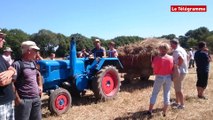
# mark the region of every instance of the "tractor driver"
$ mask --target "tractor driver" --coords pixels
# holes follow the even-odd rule
[[[94,49],[93,48],[91,52],[93,53],[94,57],[98,57],[103,58],[101,57],[106,57],[106,52],[105,48],[101,46],[101,43],[99,39],[95,39],[94,44],[95,48]]]

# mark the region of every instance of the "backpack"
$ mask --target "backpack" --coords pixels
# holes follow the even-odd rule
[[[34,60],[33,63],[35,67],[36,68],[26,67],[25,67],[22,61],[23,60],[18,60],[15,62],[18,62],[20,66],[20,72],[17,76],[17,79],[19,79],[23,78],[23,70],[25,69],[29,69],[27,68],[32,69],[37,69],[38,70],[36,66],[36,62]]]
[[[20,66],[20,72],[21,73],[17,74],[17,78],[15,79],[20,80],[21,78],[21,82],[23,82],[23,78],[24,78],[23,74],[23,70],[28,68],[31,69],[33,68],[29,67],[25,67],[22,60],[20,59],[13,62],[18,62]],[[16,83],[17,82],[13,83],[13,88],[15,92],[16,96],[15,101],[15,105],[16,105],[20,104],[21,98],[19,96],[17,91],[16,90],[15,85],[16,87]],[[34,60],[33,63],[35,67],[35,68],[32,69],[37,69],[38,70],[36,66],[36,62]],[[41,98],[41,95],[40,96]]]

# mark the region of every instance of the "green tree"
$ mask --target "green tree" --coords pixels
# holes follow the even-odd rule
[[[179,36],[178,38],[181,46],[185,48],[189,48],[187,43],[188,37],[184,36]]]
[[[177,37],[176,36],[175,34],[171,34],[167,35],[164,35],[159,38],[165,38],[171,40]]]
[[[209,32],[208,28],[204,27],[200,27],[200,28],[194,30],[190,30],[184,35],[187,36],[189,38],[193,38],[199,41],[204,41],[208,35],[209,33]]]
[[[211,51],[212,54],[213,52],[213,34],[211,35],[206,38],[207,46],[208,46],[210,51]]]
[[[197,40],[193,38],[189,38],[187,42],[188,46],[189,47],[195,48],[193,47],[197,46],[198,42]]]
[[[63,57],[67,54],[69,53],[69,38],[65,36],[62,34],[58,33],[57,36],[58,41],[59,39],[59,46],[58,44],[57,48],[55,52],[57,57]]]
[[[59,45],[56,51],[56,55],[59,57],[64,57],[69,54],[69,43],[70,39],[67,38],[66,40],[61,40],[59,41]]]
[[[55,52],[55,48],[58,47],[59,42],[59,38],[57,38],[57,34],[56,34],[49,30],[41,29],[43,30],[41,30],[37,33],[31,35],[31,39],[36,42],[39,47],[40,47],[40,51],[42,56],[45,57],[50,56],[48,55],[52,52]]]
[[[74,34],[73,33],[70,37],[75,39],[76,41],[76,46],[77,44],[76,48],[77,46],[77,51],[81,51],[84,47],[86,49],[90,49],[94,46],[92,46],[92,42],[93,41],[89,40],[90,39],[78,33]]]
[[[5,47],[11,47],[11,48],[13,51],[13,57],[16,59],[20,58],[21,54],[21,43],[24,41],[29,40],[29,38],[30,36],[26,33],[19,29],[10,29],[12,30],[3,29],[2,31],[7,34],[6,39],[5,37],[6,41],[4,48]]]
[[[132,43],[136,43],[135,42],[143,40],[145,38],[143,38],[136,36],[121,36],[117,37],[111,40],[114,41],[117,46],[121,46]]]

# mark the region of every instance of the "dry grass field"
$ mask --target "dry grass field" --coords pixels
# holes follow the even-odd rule
[[[212,120],[213,118],[213,66],[211,62],[211,69],[209,79],[209,83],[205,93],[208,97],[208,100],[197,99],[197,93],[195,85],[196,83],[196,73],[195,68],[189,70],[189,72],[184,81],[185,109],[181,110],[176,109],[169,107],[166,117],[163,118],[161,108],[163,106],[162,89],[158,96],[156,105],[154,107],[154,114],[152,118],[149,117],[145,114],[148,108],[150,96],[151,96],[152,88],[154,81],[154,76],[151,77],[149,81],[143,81],[137,80],[130,84],[122,84],[121,89],[115,100],[104,102],[97,102],[93,96],[92,91],[87,91],[87,94],[83,97],[79,99],[73,98],[73,105],[66,114],[59,116],[51,115],[47,107],[47,101],[44,97],[43,99],[42,114],[43,120],[144,120],[150,119],[153,120]],[[175,98],[173,86],[172,85],[171,92],[171,101]]]

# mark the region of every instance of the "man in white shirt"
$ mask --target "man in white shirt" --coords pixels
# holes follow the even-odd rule
[[[194,48],[190,48],[189,55],[189,68],[193,67],[194,69],[194,53],[195,53],[193,49]]]
[[[187,72],[188,74],[188,67],[187,56],[187,52],[179,45],[179,41],[176,39],[174,39],[170,41],[171,46],[174,51],[173,51],[174,67],[176,70],[177,72],[178,70],[178,75],[177,75],[174,77],[173,78],[174,85],[176,97],[176,101],[175,105],[176,105],[178,109],[183,109],[185,107],[184,104],[183,92],[182,89],[183,85],[183,81],[186,75]]]

